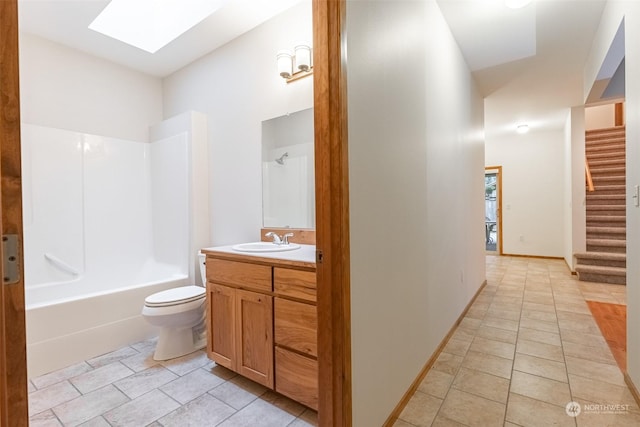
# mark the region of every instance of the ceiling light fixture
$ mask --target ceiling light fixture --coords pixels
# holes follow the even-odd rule
[[[514,9],[518,9],[522,8],[526,6],[533,1],[531,0],[505,0],[505,5],[509,8]]]
[[[528,132],[529,130],[529,126],[526,124],[521,124],[516,127],[516,132],[520,134],[524,134]]]
[[[88,27],[93,30],[151,53],[154,53],[206,18],[220,8],[228,0],[112,0]]]
[[[293,54],[290,50],[282,50],[277,53],[277,63],[279,75],[285,79],[288,83],[311,75],[313,71],[311,51],[311,47],[306,44],[300,43],[295,46]]]

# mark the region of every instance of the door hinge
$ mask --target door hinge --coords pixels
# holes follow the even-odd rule
[[[2,262],[3,268],[3,284],[13,284],[18,283],[20,279],[19,256],[18,252],[19,244],[18,235],[14,234],[2,235],[2,250],[3,258]]]

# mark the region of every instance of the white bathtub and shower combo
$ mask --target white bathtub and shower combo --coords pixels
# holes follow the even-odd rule
[[[172,358],[204,345],[203,323],[205,300],[198,250],[207,246],[209,237],[207,189],[206,118],[200,113],[185,113],[150,129],[150,142],[131,141],[27,124],[22,125],[24,243],[28,373],[32,377],[65,367],[136,342],[159,335],[155,358]]]

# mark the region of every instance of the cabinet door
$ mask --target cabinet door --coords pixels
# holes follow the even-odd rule
[[[236,312],[235,296],[236,290],[229,287],[208,283],[210,307],[207,314],[208,320],[208,352],[210,358],[220,365],[236,371],[236,347],[235,334]]]
[[[240,374],[252,380],[273,389],[273,372],[274,368],[273,351],[273,297],[253,292],[241,290],[236,290],[237,339],[236,348],[236,356],[237,360],[236,371]]]

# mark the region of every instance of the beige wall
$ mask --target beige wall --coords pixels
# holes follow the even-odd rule
[[[464,61],[435,1],[353,1],[347,4],[347,46],[350,206],[353,405],[353,426],[358,427],[380,426],[385,421],[485,279],[484,230],[484,151],[482,138],[483,103]]]
[[[589,107],[585,108],[585,125],[587,130],[607,128],[615,126],[615,102],[610,104],[607,104]]]
[[[21,118],[22,122],[86,133],[145,142],[147,142],[149,126],[162,121],[162,83],[160,79],[27,33],[20,33],[20,68]]]

